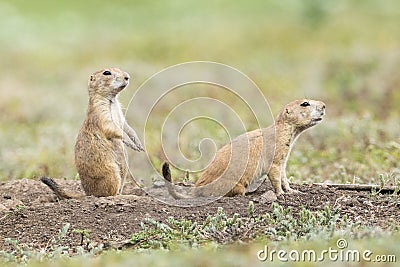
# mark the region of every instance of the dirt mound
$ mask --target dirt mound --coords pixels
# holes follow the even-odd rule
[[[170,216],[177,218],[184,218],[200,222],[204,221],[209,214],[214,215],[220,206],[229,217],[236,213],[243,217],[247,217],[249,201],[254,201],[255,213],[262,214],[271,210],[271,201],[264,192],[271,189],[265,185],[255,193],[244,197],[222,198],[205,206],[181,208],[165,204],[151,197],[141,190],[131,185],[124,187],[126,196],[108,197],[104,198],[88,197],[80,199],[58,201],[49,189],[39,181],[26,179],[5,182],[0,184],[0,250],[9,250],[10,248],[3,240],[7,238],[17,239],[22,244],[28,245],[32,248],[45,248],[52,237],[57,236],[59,230],[67,223],[71,223],[71,229],[89,230],[92,241],[104,244],[129,239],[132,234],[141,230],[140,223],[145,218],[151,218],[158,221],[163,221]],[[275,201],[284,207],[292,207],[294,214],[303,207],[313,211],[322,209],[327,205],[334,207],[339,207],[342,215],[346,214],[351,222],[357,221],[369,226],[378,226],[383,228],[400,224],[396,219],[400,217],[400,204],[398,196],[381,194],[373,195],[369,192],[361,192],[335,189],[312,185],[293,185],[293,188],[301,191],[305,194],[288,195]],[[56,180],[69,191],[81,191],[79,181]],[[78,234],[69,233],[66,240],[71,247],[80,245],[82,237]],[[158,187],[159,195],[167,191],[162,187]]]

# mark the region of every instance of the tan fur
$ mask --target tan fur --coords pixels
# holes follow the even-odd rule
[[[130,77],[128,73],[124,72],[117,68],[108,68],[96,72],[91,75],[88,83],[89,101],[86,118],[77,137],[75,148],[75,164],[80,177],[82,186],[86,194],[100,197],[105,196],[114,196],[122,192],[124,182],[128,169],[126,161],[126,153],[124,144],[137,151],[143,151],[143,148],[135,132],[127,123],[123,115],[117,96],[129,83]],[[70,198],[65,193],[55,192],[61,198]],[[60,187],[52,186],[52,191]]]
[[[234,139],[218,151],[213,161],[206,169],[196,183],[192,196],[218,196],[222,194],[226,196],[244,195],[248,186],[254,179],[258,179],[267,174],[277,195],[293,192],[294,190],[290,188],[286,175],[286,164],[292,148],[298,136],[304,131],[320,122],[325,112],[325,105],[322,101],[308,100],[303,99],[294,101],[285,106],[278,115],[274,124],[269,127],[252,131],[242,135]],[[170,194],[176,198],[185,198],[190,197],[176,193],[171,185],[167,183]],[[166,169],[168,165],[163,168],[163,173],[170,173]]]

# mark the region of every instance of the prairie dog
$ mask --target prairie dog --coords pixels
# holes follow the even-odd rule
[[[136,133],[127,123],[123,115],[120,104],[118,100],[118,95],[129,83],[130,78],[129,74],[117,68],[107,68],[93,73],[88,82],[89,101],[86,118],[80,130],[76,140],[75,149],[75,164],[81,180],[81,183],[86,195],[93,195],[98,197],[113,196],[121,193],[128,170],[126,154],[124,144],[137,151],[144,151],[143,147]],[[50,178],[42,177],[41,181],[48,185],[60,199],[81,197],[79,195],[67,193],[63,190]]]
[[[237,137],[229,143],[218,150],[213,161],[205,170],[195,184],[192,192],[188,195],[178,194],[169,182],[166,183],[169,193],[175,198],[189,198],[197,196],[219,196],[223,195],[227,196],[244,195],[248,186],[254,179],[258,179],[267,174],[274,190],[277,195],[294,192],[296,190],[291,189],[286,174],[286,166],[292,148],[299,135],[304,131],[321,122],[325,113],[325,104],[320,101],[303,99],[301,100],[296,100],[285,105],[276,118],[274,124],[269,127],[248,132]],[[163,175],[166,180],[171,182],[171,176],[168,163],[164,163],[162,170]],[[240,155],[233,158],[234,151]],[[246,151],[241,155],[240,151]]]

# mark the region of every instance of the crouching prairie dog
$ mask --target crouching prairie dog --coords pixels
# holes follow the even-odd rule
[[[217,151],[214,159],[201,175],[195,184],[194,190],[187,195],[176,192],[174,187],[171,183],[171,176],[168,162],[162,165],[162,173],[167,182],[167,187],[170,195],[177,199],[182,198],[189,198],[197,196],[229,196],[244,195],[249,184],[255,179],[260,179],[262,176],[267,175],[277,195],[294,192],[296,191],[291,189],[286,174],[286,166],[292,147],[300,134],[311,127],[321,122],[325,112],[325,104],[320,101],[302,99],[304,100],[296,100],[284,106],[276,118],[274,124],[266,128],[255,130],[244,134],[237,137]],[[235,159],[231,156],[237,151]]]
[[[144,151],[143,147],[136,133],[127,123],[123,115],[120,104],[118,100],[118,95],[129,83],[130,78],[129,74],[117,68],[108,68],[93,73],[88,82],[89,101],[86,118],[80,130],[76,140],[75,149],[75,164],[80,177],[81,183],[86,195],[91,195],[99,197],[114,196],[122,192],[125,178],[128,172],[127,157],[124,144],[136,151]],[[65,192],[52,178],[42,177],[41,181],[50,187],[59,199],[64,199],[81,197],[84,196]]]

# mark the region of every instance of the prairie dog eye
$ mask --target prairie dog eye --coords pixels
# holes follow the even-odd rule
[[[109,71],[105,71],[104,70],[103,75],[111,75],[111,72]]]
[[[301,102],[300,106],[305,107],[310,106],[310,103],[306,101],[302,103]]]

